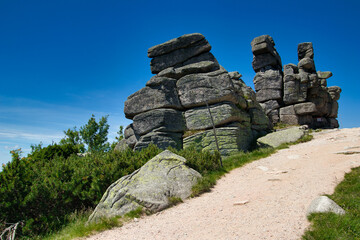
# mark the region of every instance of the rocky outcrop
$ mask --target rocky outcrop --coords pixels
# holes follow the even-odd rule
[[[168,146],[179,148],[195,145],[199,149],[216,150],[216,146],[213,128],[215,126],[221,154],[227,154],[241,150],[247,150],[252,142],[259,136],[263,135],[272,128],[269,120],[256,99],[255,92],[241,80],[241,75],[237,72],[227,72],[210,52],[211,46],[202,34],[188,34],[153,47],[148,50],[148,55],[151,59],[151,72],[157,74],[149,80],[144,88],[129,96],[125,104],[124,112],[126,117],[133,120],[132,124],[125,129],[125,141],[131,149],[139,150],[153,143],[165,150]],[[273,80],[277,81],[276,74]]]
[[[121,178],[109,186],[96,208],[89,218],[89,222],[95,222],[103,217],[109,218],[116,216],[122,216],[127,213],[138,208],[145,208],[152,212],[157,212],[169,206],[169,198],[174,197],[184,199],[190,196],[192,187],[196,183],[201,176],[198,172],[186,166],[186,159],[166,150],[147,162],[144,166],[130,174]]]
[[[272,38],[268,35],[263,35],[254,39],[251,43],[253,54],[253,62],[252,66],[256,73],[253,81],[255,86],[256,96],[256,100],[260,103],[270,120],[274,123],[278,122],[279,118],[279,106],[283,105],[282,101],[283,93],[283,76],[281,59],[275,47],[275,43]]]
[[[254,56],[253,67],[256,74],[253,81],[255,86],[256,94],[256,98],[264,109],[265,112],[274,124],[280,122],[292,125],[300,125],[305,124],[313,128],[335,128],[339,127],[337,120],[338,105],[337,100],[339,99],[341,90],[339,87],[327,87],[327,79],[332,76],[332,72],[326,72],[316,71],[314,60],[314,52],[312,43],[308,42],[302,43],[298,45],[298,64],[285,64],[282,73],[281,61],[279,55],[276,51],[273,39],[268,35],[264,35],[254,39],[251,44]]]
[[[307,132],[306,128],[302,126],[300,127],[293,127],[286,129],[270,133],[265,136],[261,137],[257,139],[257,145],[260,147],[271,147],[275,148],[285,143],[290,143],[295,142],[304,136]]]

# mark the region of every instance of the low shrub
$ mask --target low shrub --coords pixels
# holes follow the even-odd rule
[[[74,153],[69,156],[60,151],[53,154],[48,154],[59,147],[51,145],[25,157],[21,158],[20,151],[13,151],[13,160],[5,166],[0,174],[0,220],[4,222],[13,222],[24,221],[24,227],[22,228],[19,236],[31,238],[35,235],[42,234],[56,230],[68,222],[66,216],[76,210],[91,208],[95,207],[98,202],[109,185],[121,177],[125,175],[129,174],[142,166],[150,159],[162,151],[156,147],[151,146],[138,152],[134,152],[130,150],[121,152],[95,152],[82,157],[78,156]]]
[[[189,147],[189,148],[178,150],[171,148],[169,148],[170,151],[183,157],[187,160],[186,165],[194,169],[203,175],[204,174],[210,171],[214,171],[215,170],[220,169],[220,154],[217,152],[211,153],[207,151],[201,151],[197,149],[194,147]]]
[[[62,146],[54,144],[44,148],[40,145],[30,154],[26,157],[21,158],[21,151],[13,151],[13,160],[5,166],[0,175],[0,220],[7,222],[24,221],[24,226],[19,234],[24,238],[32,238],[36,235],[40,235],[54,231],[69,223],[68,215],[82,209],[94,208],[100,200],[107,187],[121,177],[131,173],[142,166],[149,160],[162,151],[154,145],[136,152],[129,149],[121,152],[94,152],[81,157],[77,155],[77,149],[69,146]],[[192,148],[179,151],[172,149],[172,151],[184,157],[188,160],[186,164],[203,174],[219,168],[219,153],[211,154],[207,152],[200,152]]]

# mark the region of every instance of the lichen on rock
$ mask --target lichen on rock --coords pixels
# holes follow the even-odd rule
[[[213,130],[208,131],[214,127],[220,139],[219,144],[220,152],[224,154],[241,150],[247,150],[255,136],[262,135],[271,129],[270,121],[255,98],[255,92],[241,80],[241,74],[237,72],[227,72],[210,52],[211,46],[202,34],[187,34],[150,48],[147,53],[151,60],[151,71],[156,74],[146,83],[146,87],[129,96],[125,104],[125,116],[134,121],[129,129],[133,129],[134,134],[125,137],[126,141],[132,149],[139,150],[152,143],[163,149],[171,146],[177,148],[187,147],[193,138],[182,139],[183,133],[200,130],[204,130],[203,137],[195,139],[205,142],[200,144],[204,149],[212,151],[217,150]],[[279,85],[276,90],[281,88],[279,73],[274,71],[274,86]],[[242,127],[230,131],[229,125]],[[224,136],[224,130],[232,132],[228,136]],[[212,115],[214,126],[211,117]]]
[[[89,222],[97,221],[103,217],[108,218],[116,216],[122,216],[127,213],[140,207],[145,208],[152,212],[157,212],[169,206],[169,198],[174,197],[184,199],[190,196],[192,187],[202,177],[199,173],[185,165],[186,159],[167,150],[165,150],[147,162],[144,166],[130,174],[121,178],[109,186],[96,208],[89,218]]]

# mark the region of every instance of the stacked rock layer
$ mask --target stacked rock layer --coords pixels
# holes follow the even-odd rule
[[[256,94],[256,98],[274,125],[279,122],[292,125],[305,124],[313,128],[335,128],[339,127],[337,119],[338,105],[337,101],[340,97],[341,89],[338,87],[327,87],[327,79],[332,76],[332,72],[316,72],[314,61],[314,52],[312,44],[309,42],[298,44],[298,64],[286,64],[282,72],[281,61],[279,55],[276,50],[274,40],[268,35],[264,35],[256,38],[251,42],[252,50],[254,56],[253,61],[253,68],[256,73],[253,81],[255,86]]]
[[[242,75],[237,72],[228,72],[219,64],[214,56],[210,53],[211,47],[203,35],[197,33],[188,34],[153,47],[148,50],[148,57],[152,58],[151,63],[151,72],[155,74],[146,84],[144,88],[128,97],[124,107],[125,116],[134,121],[125,130],[125,144],[133,149],[138,150],[146,147],[152,143],[164,149],[171,146],[178,149],[193,145],[198,148],[209,150],[216,150],[216,145],[213,127],[215,127],[220,151],[223,155],[242,150],[247,150],[253,140],[269,131],[271,123],[256,100],[255,92],[240,79]]]

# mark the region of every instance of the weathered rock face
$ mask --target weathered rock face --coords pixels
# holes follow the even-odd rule
[[[109,218],[116,216],[121,216],[140,207],[145,208],[153,212],[159,211],[169,206],[169,197],[176,197],[184,199],[190,196],[192,186],[196,184],[201,175],[196,171],[186,166],[186,159],[167,150],[159,154],[149,161],[142,167],[131,174],[121,178],[114,183],[108,188],[94,211],[89,218],[89,222],[95,222],[103,217]]]
[[[156,109],[152,110],[136,115],[133,120],[134,133],[141,136],[146,134],[156,129],[160,129],[165,132],[180,132],[178,133],[184,132],[185,128],[185,121],[182,112],[174,109],[167,109]]]
[[[197,33],[188,34],[153,47],[148,50],[148,55],[151,59],[151,72],[157,74],[146,83],[146,87],[129,96],[125,104],[125,116],[133,120],[133,124],[126,128],[125,141],[129,147],[138,150],[147,147],[151,142],[164,149],[170,146],[177,148],[187,147],[193,144],[202,149],[211,150],[216,150],[215,136],[213,130],[213,124],[218,136],[220,152],[225,154],[248,149],[252,141],[259,136],[264,135],[271,127],[270,121],[256,100],[255,92],[241,80],[241,74],[234,72],[230,73],[220,66],[217,60],[210,52],[211,47],[203,35]],[[267,73],[273,80],[273,84],[267,90],[275,90],[278,95],[282,88],[282,80],[279,70],[275,68]],[[259,41],[255,47],[259,52],[269,53],[275,60],[277,65],[282,62],[273,47],[273,43],[265,39],[267,52],[263,50],[263,42]],[[183,139],[184,132],[188,136],[199,130],[205,131]],[[265,82],[260,79],[263,73],[259,73],[259,86]]]
[[[314,60],[314,52],[312,43],[308,42],[298,44],[298,64],[285,64],[283,73],[280,58],[274,47],[274,41],[269,35],[264,35],[254,39],[251,44],[254,56],[253,67],[256,74],[254,81],[256,93],[256,98],[264,109],[266,114],[271,120],[273,124],[280,122],[288,124],[306,124],[313,128],[335,128],[340,127],[336,119],[338,108],[337,100],[339,99],[341,90],[339,87],[327,87],[327,79],[332,76],[332,72],[326,72],[316,71]],[[272,60],[264,60],[264,53],[268,56],[272,55]]]
[[[250,123],[250,115],[245,111],[237,107],[234,103],[228,102],[211,105],[210,110],[212,114],[214,123],[216,127],[224,125],[233,122],[245,122]],[[187,127],[187,129],[196,130],[202,130],[212,128],[212,123],[209,117],[209,109],[205,106],[199,107],[185,111],[185,115]]]
[[[272,38],[268,35],[261,35],[263,36],[256,37],[251,43],[253,54],[253,68],[256,73],[254,78],[254,82],[256,93],[256,100],[260,102],[270,120],[275,124],[278,120],[278,106],[282,106],[283,90],[283,78],[282,65],[280,57],[276,49],[275,48],[275,44]]]
[[[233,123],[216,129],[216,133],[221,155],[227,155],[238,152],[240,148],[241,149],[245,150],[249,148],[254,138],[252,131],[248,126],[237,123]],[[211,151],[216,149],[216,143],[214,133],[213,129],[207,130],[188,137],[184,139],[184,148],[192,146],[200,150],[207,150]]]
[[[132,119],[136,115],[150,110],[162,108],[167,108],[182,109],[178,96],[176,89],[176,79],[154,77],[148,82],[146,87],[133,94],[129,96],[125,104],[124,112],[126,117]]]
[[[254,56],[252,64],[253,67],[256,72],[264,72],[269,69],[280,70],[282,65],[280,57],[275,48],[275,44],[272,38],[268,35],[262,35],[252,40],[251,44],[253,53],[254,53]]]

